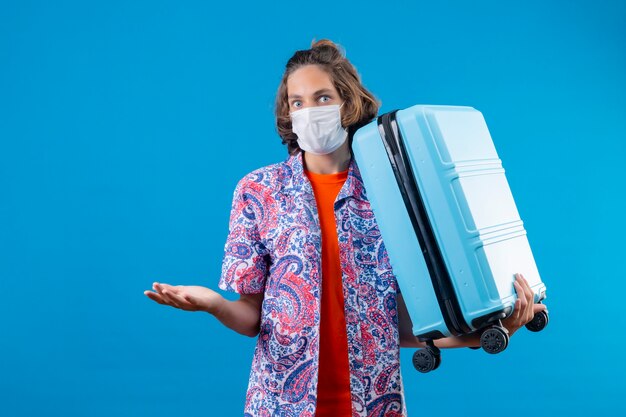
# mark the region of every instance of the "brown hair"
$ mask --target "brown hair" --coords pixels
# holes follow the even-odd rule
[[[297,141],[297,136],[292,130],[287,91],[287,79],[294,71],[306,65],[316,65],[329,74],[335,88],[345,103],[342,108],[342,124],[348,131],[351,149],[352,136],[356,130],[370,122],[377,114],[381,103],[361,83],[360,77],[355,68],[347,59],[341,47],[328,39],[324,39],[317,41],[313,40],[310,49],[296,51],[288,61],[277,92],[275,104],[276,126],[283,143],[287,145],[290,156],[300,150]]]

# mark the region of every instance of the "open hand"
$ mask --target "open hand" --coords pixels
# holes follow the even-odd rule
[[[169,305],[173,307],[188,311],[205,311],[214,314],[219,304],[223,297],[216,292],[208,288],[200,286],[190,286],[178,285],[174,286],[163,283],[154,282],[153,287],[154,291],[145,290],[144,295],[160,304]]]
[[[532,320],[535,314],[544,310],[547,312],[547,305],[534,303],[534,296],[529,284],[522,274],[516,274],[516,280],[513,282],[518,296],[514,306],[513,313],[508,317],[502,321],[503,326],[509,331],[509,337],[520,328]]]

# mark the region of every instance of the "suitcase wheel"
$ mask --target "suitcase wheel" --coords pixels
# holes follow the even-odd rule
[[[436,370],[439,366],[441,363],[441,355],[435,355],[435,366],[433,370]]]
[[[494,326],[485,330],[481,335],[481,345],[483,349],[488,353],[492,354],[496,354],[501,352],[505,350],[508,345],[509,341],[509,336],[507,330],[499,326]]]
[[[438,348],[434,347],[427,346],[426,348],[417,350],[414,352],[412,361],[415,368],[417,370],[420,372],[425,373],[432,371],[438,368],[441,362],[441,356]]]
[[[531,321],[524,326],[530,331],[537,332],[543,330],[547,325],[549,320],[548,315],[545,311],[541,311],[536,313]]]

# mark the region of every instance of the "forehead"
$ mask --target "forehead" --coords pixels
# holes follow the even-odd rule
[[[293,72],[287,79],[287,91],[288,95],[298,95],[302,96],[312,94],[317,91],[325,88],[335,92],[335,89],[330,75],[316,65],[306,65]]]

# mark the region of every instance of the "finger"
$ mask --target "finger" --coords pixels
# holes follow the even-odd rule
[[[159,294],[151,291],[144,291],[144,294],[154,301],[160,304],[167,304]]]
[[[175,303],[178,308],[185,310],[195,310],[197,309],[195,305],[189,301],[189,299],[185,297],[185,295],[181,293],[172,293],[168,288],[167,293],[172,301],[173,302]]]
[[[522,274],[517,274],[517,280],[521,287],[523,291],[523,298],[525,299],[525,303],[524,310],[522,316],[525,320],[531,310],[533,302],[533,295],[532,291],[529,286]]]
[[[522,286],[523,287],[526,294],[532,294],[532,290],[528,282],[522,274],[517,274],[519,282]]]
[[[514,310],[512,316],[512,320],[517,321],[519,320],[521,307],[521,300],[518,298],[515,302]]]
[[[155,291],[162,295],[163,289],[163,284],[156,282],[152,284]]]
[[[165,290],[167,290],[170,297],[163,297],[169,300],[171,300],[171,298],[172,294],[176,294],[179,290],[175,287],[168,284],[162,283],[156,283],[156,288],[158,293],[163,296]],[[176,301],[175,298],[174,301]]]
[[[524,316],[523,317],[523,323],[525,324],[531,321],[534,317],[533,308],[534,310],[534,304],[531,300],[531,302],[527,303],[527,305]]]
[[[165,289],[163,289],[162,294],[163,298],[167,300],[167,302],[176,307],[179,308],[178,302],[174,297],[174,296],[169,290]]]
[[[520,321],[523,317],[526,303],[525,294],[521,285],[519,281],[517,279],[513,282],[517,296],[514,319],[516,322]]]
[[[517,297],[516,303],[517,307],[517,312],[515,316],[515,320],[518,321],[523,317],[524,312],[525,302],[523,290],[519,282],[514,282],[515,288],[518,296]]]
[[[176,292],[173,290],[176,290],[176,287],[169,284],[163,283],[159,283],[159,286],[164,290],[168,290],[171,292]]]
[[[187,309],[192,307],[192,306],[189,301],[182,292],[180,293],[172,293],[168,291],[168,292],[173,299],[179,304],[180,308],[185,308]]]
[[[531,288],[529,281],[527,280],[523,274],[519,274],[519,275],[521,279],[528,288]]]
[[[525,290],[527,294],[528,300],[528,302],[526,310],[525,323],[530,322],[534,317],[533,307],[534,305],[534,293],[528,282],[523,275],[520,274],[524,284]]]
[[[515,284],[518,295],[518,299],[520,302],[520,311],[519,318],[522,319],[525,317],[526,313],[526,309],[528,305],[528,301],[526,297],[526,294],[523,288],[521,282],[517,281],[513,284]]]
[[[544,311],[547,313],[548,313],[547,306],[544,304],[534,304],[533,307],[533,315],[539,312]]]
[[[529,298],[529,303],[533,304],[534,302],[534,293],[530,284],[526,278],[521,274],[518,274],[521,278],[525,291],[528,294]]]
[[[176,286],[168,284],[162,284],[163,288],[166,289],[172,293],[178,293],[179,291],[180,286]]]
[[[518,298],[522,301],[522,306],[524,309],[527,303],[528,299],[527,293],[522,282],[518,279],[514,280],[514,284]]]

